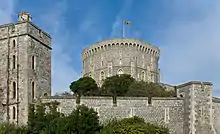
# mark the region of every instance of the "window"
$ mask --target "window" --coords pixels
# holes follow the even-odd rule
[[[122,51],[120,49],[119,54],[120,58],[122,55]]]
[[[119,64],[122,64],[122,62],[120,58]]]
[[[15,64],[16,61],[16,58],[14,54],[13,57],[13,68],[14,70],[16,66],[16,62]]]
[[[154,82],[154,78],[152,73],[151,76],[151,81]]]
[[[12,115],[14,121],[16,118],[16,109],[13,105],[13,108]]]
[[[47,97],[49,95],[46,93],[44,93],[44,97]]]
[[[121,69],[119,69],[117,74],[119,75],[124,74],[123,70]]]
[[[13,99],[17,98],[16,97],[16,82],[13,82]]]
[[[103,60],[102,62],[101,60],[101,66],[105,65],[104,64]]]
[[[145,81],[145,73],[146,72],[142,71],[141,76],[141,80],[144,81]]]
[[[104,71],[100,71],[102,72],[100,74],[101,80],[104,80],[105,79],[105,75]]]
[[[35,97],[35,84],[36,83],[32,82],[31,87],[32,95],[32,99],[36,98]]]
[[[36,57],[32,56],[32,61],[31,59],[32,65],[31,63],[32,69],[35,69],[35,58]]]
[[[16,44],[15,40],[13,40],[13,48],[15,48]]]

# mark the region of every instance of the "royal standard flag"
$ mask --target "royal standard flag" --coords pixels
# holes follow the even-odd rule
[[[127,26],[128,25],[133,23],[130,21],[125,20],[124,22]]]

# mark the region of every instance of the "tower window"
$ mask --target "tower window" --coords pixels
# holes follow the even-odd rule
[[[104,64],[103,60],[102,62],[101,60],[101,66],[105,65]]]
[[[100,74],[101,80],[104,80],[105,79],[105,75],[104,71],[100,71],[102,72]]]
[[[119,69],[117,74],[120,75],[124,74],[123,70],[121,69]]]
[[[32,87],[31,86],[32,95],[32,99],[36,98],[35,97],[35,83],[33,81],[31,85]]]
[[[141,78],[142,81],[145,81],[145,73],[146,72],[142,71]]]
[[[16,82],[13,82],[13,99],[17,98],[16,97]]]
[[[16,58],[14,54],[13,56],[13,63],[12,63],[13,65],[13,69],[15,69],[16,65],[15,61],[16,63]]]
[[[13,108],[12,115],[14,121],[16,118],[16,109],[13,105]]]
[[[15,40],[13,40],[13,48],[15,48],[16,44]]]
[[[31,59],[32,65],[31,63],[32,69],[35,69],[35,58],[36,57],[32,56],[32,61]]]

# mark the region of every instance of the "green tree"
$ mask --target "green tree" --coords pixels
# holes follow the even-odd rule
[[[97,134],[95,133],[100,132],[101,128],[102,128],[99,123],[99,118],[97,112],[95,112],[93,108],[87,108],[89,107],[82,105],[78,105],[76,109],[74,109],[70,116],[68,118],[68,128],[71,128],[71,132],[73,132],[75,134]]]
[[[69,87],[72,92],[74,92],[74,93],[76,96],[76,103],[79,104],[80,104],[80,98],[82,95],[87,96],[91,94],[93,92],[97,91],[98,89],[98,87],[95,81],[95,80],[90,77],[83,77],[79,79],[78,80],[71,83]]]
[[[149,99],[149,103],[151,103],[151,98],[154,97],[173,97],[175,96],[175,92],[173,91],[166,91],[166,88],[157,83],[148,82],[140,81],[135,81],[137,82],[133,82],[129,88],[128,93],[127,91],[126,96],[137,97],[148,97]]]
[[[110,77],[108,77],[108,78],[104,80],[104,82],[102,86],[102,89],[103,93],[101,94],[107,95],[111,95],[113,98],[113,102],[114,104],[118,103],[116,101],[117,96],[124,96],[128,90],[129,86],[135,81],[135,79],[131,77],[131,76],[127,74],[122,74],[124,75],[117,75]]]
[[[42,103],[34,105],[32,103],[29,107],[28,126],[27,124],[28,130],[28,132],[32,134],[38,134],[42,132],[42,130],[46,130],[44,129],[49,127],[52,121],[55,120],[63,116],[61,113],[57,112],[57,107],[59,104],[58,102],[54,101],[55,102],[46,103],[42,104]],[[46,113],[46,108],[48,108],[48,110]]]
[[[104,127],[101,132],[101,134],[135,134],[169,134],[169,130],[165,127],[159,125],[147,123],[145,123],[143,119],[136,116],[129,118],[125,118],[121,120],[114,119],[108,122]]]
[[[0,127],[0,134],[28,134],[27,129],[23,126],[19,127],[14,124],[1,124]]]

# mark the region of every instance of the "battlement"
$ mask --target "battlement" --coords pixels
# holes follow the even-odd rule
[[[9,38],[11,38],[23,36],[27,35],[31,37],[39,42],[40,42],[45,46],[51,49],[51,36],[47,33],[41,29],[36,26],[36,25],[32,23],[30,17],[27,16],[27,13],[25,18],[21,19],[22,18],[20,14],[19,17],[19,21],[15,23],[11,23],[2,25],[0,25],[0,40],[5,40]]]
[[[159,57],[160,53],[160,51],[158,47],[154,46],[142,41],[135,39],[127,39],[121,38],[123,39],[116,39],[104,40],[104,41],[93,44],[82,51],[82,55],[83,59],[89,57],[91,55],[95,55],[97,53],[104,51],[108,51],[110,49],[119,48],[121,47],[134,48],[132,49],[137,50],[151,55]]]

